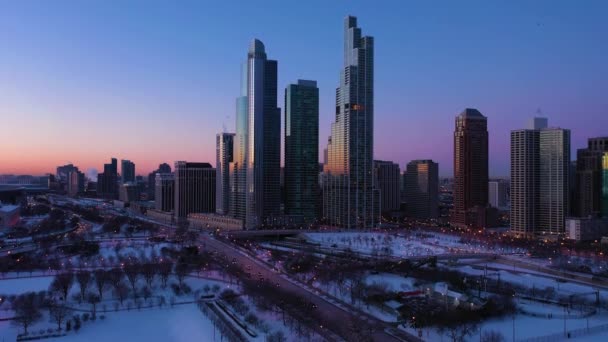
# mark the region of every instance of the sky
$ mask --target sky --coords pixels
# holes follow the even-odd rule
[[[577,148],[585,147],[587,137],[608,135],[608,1],[503,0],[481,1],[332,1],[322,0],[292,1],[120,1],[116,0],[66,1],[0,1],[0,173],[41,174],[54,171],[56,166],[71,162],[82,170],[99,169],[113,157],[133,160],[138,174],[147,174],[161,163],[181,160],[210,162],[215,166],[215,134],[234,130],[235,100],[239,93],[239,71],[252,38],[263,40],[269,58],[279,60],[279,107],[284,108],[284,88],[298,79],[316,79],[320,90],[320,151],[325,147],[334,117],[335,93],[342,64],[343,22],[345,15],[356,15],[363,34],[375,37],[375,159],[391,160],[403,167],[412,159],[432,159],[439,162],[440,176],[452,175],[454,117],[466,107],[478,108],[488,119],[491,176],[509,176],[509,131],[525,127],[527,120],[538,113],[549,118],[550,125],[571,129],[573,157]]]

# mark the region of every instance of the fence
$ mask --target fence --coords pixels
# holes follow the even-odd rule
[[[559,333],[542,336],[526,339],[520,340],[520,342],[553,342],[557,340],[561,340],[579,337],[592,334],[596,334],[602,332],[608,331],[608,324],[600,325],[588,328],[581,328],[567,331],[567,334]]]

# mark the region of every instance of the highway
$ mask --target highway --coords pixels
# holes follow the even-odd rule
[[[267,265],[233,246],[217,240],[207,235],[203,235],[200,240],[207,250],[225,254],[229,261],[235,261],[255,278],[262,277],[273,284],[277,284],[282,288],[294,294],[304,297],[317,306],[316,310],[318,310],[324,320],[344,326],[351,324],[353,320],[365,321],[365,324],[371,326],[373,330],[372,337],[374,341],[421,341],[420,339],[397,329],[365,313],[359,312],[355,315],[346,309],[342,308],[313,292],[289,280],[281,274],[274,271]],[[327,339],[332,340],[343,341],[334,332],[330,332],[327,328],[320,324],[318,331]],[[391,329],[389,334],[386,329]]]

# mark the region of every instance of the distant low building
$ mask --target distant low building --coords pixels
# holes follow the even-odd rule
[[[19,222],[20,218],[20,206],[16,205],[7,205],[0,203],[0,230],[11,228],[15,226]]]
[[[608,218],[597,218],[589,217],[587,218],[566,218],[566,234],[569,239],[577,241],[588,241],[599,240],[604,236],[608,236]]]
[[[120,185],[119,192],[119,200],[123,202],[128,203],[141,200],[140,199],[140,188],[137,184],[129,182],[130,183],[125,183]]]
[[[208,229],[233,230],[242,230],[244,227],[243,220],[223,215],[216,214],[210,213],[192,213],[188,215],[189,228],[193,228],[204,229]]]

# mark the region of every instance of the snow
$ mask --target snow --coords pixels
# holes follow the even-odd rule
[[[17,295],[26,292],[35,291],[35,292],[48,290],[49,287],[53,279],[53,276],[45,276],[43,277],[27,277],[12,279],[0,279],[0,295]]]

